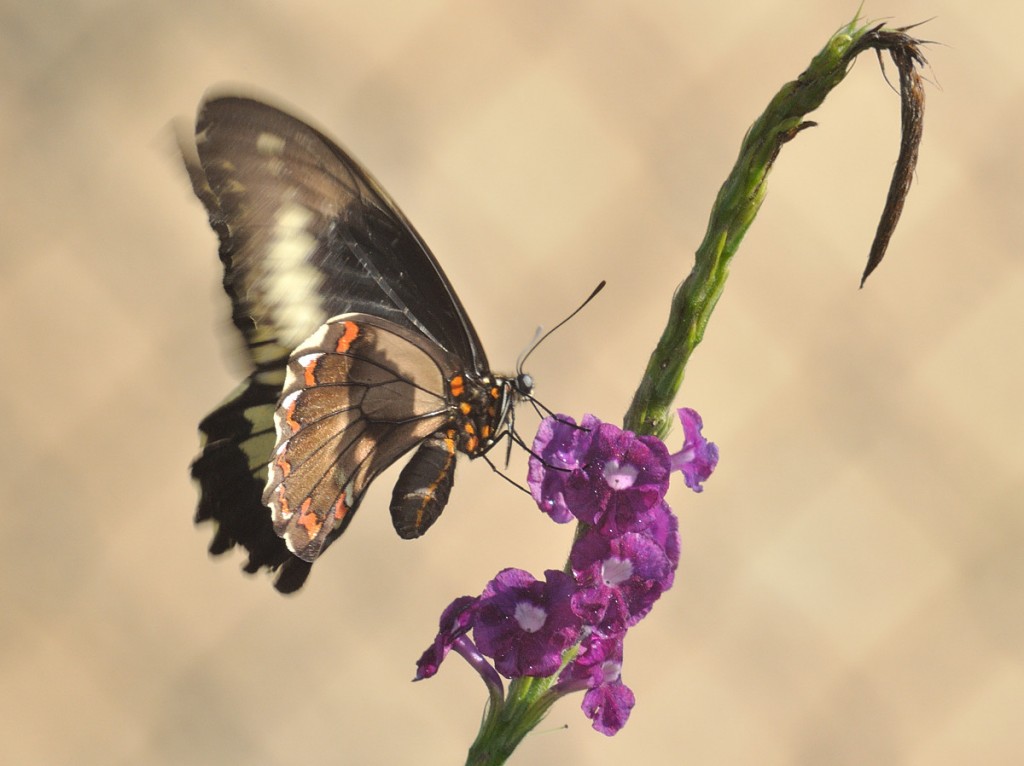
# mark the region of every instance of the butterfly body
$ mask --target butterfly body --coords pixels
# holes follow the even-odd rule
[[[250,551],[248,570],[281,569],[277,587],[287,592],[302,585],[310,564],[346,528],[371,482],[402,455],[414,452],[395,485],[391,505],[393,524],[402,538],[418,537],[439,517],[453,484],[456,453],[482,456],[509,432],[514,403],[533,388],[528,375],[494,376],[470,319],[433,255],[385,192],[352,157],[307,123],[259,101],[232,97],[205,101],[197,118],[195,148],[182,146],[193,184],[219,237],[225,288],[232,301],[234,323],[244,338],[254,369],[246,382],[199,426],[204,436],[203,451],[192,467],[201,489],[197,520],[215,519],[219,526],[210,550],[218,554],[238,543]]]
[[[446,502],[453,479],[456,451],[475,457],[486,453],[502,435],[500,430],[518,392],[512,379],[472,373],[459,368],[458,360],[397,325],[377,317],[363,314],[347,314],[332,318],[291,354],[275,418],[277,437],[262,501],[271,508],[275,529],[295,555],[312,562],[333,533],[343,530],[377,469],[418,443],[421,447],[399,479],[391,505],[394,527],[403,538],[419,537],[437,519]]]

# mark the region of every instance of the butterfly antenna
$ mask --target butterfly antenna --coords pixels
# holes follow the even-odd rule
[[[523,367],[527,359],[537,347],[553,333],[578,314],[606,285],[606,281],[602,280],[587,298],[571,313],[548,331],[544,333],[542,328],[538,328],[533,339],[517,362],[516,370],[518,375],[522,375]]]

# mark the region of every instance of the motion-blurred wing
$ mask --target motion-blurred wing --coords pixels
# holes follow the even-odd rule
[[[235,322],[248,340],[264,341],[271,338],[290,352],[329,317],[356,312],[379,316],[422,335],[466,362],[469,369],[486,370],[487,364],[478,339],[458,299],[432,254],[395,204],[359,164],[331,140],[307,124],[268,105],[248,99],[232,97],[210,100],[201,107],[195,130],[200,175],[208,191],[197,189],[221,238],[221,257],[225,264],[225,287],[233,301]]]

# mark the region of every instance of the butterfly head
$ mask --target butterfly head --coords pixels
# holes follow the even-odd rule
[[[524,399],[531,399],[534,387],[534,379],[527,373],[520,372],[516,377],[510,380],[512,390],[517,397]]]

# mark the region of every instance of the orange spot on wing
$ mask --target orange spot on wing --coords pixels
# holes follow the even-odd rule
[[[346,321],[342,324],[344,329],[342,336],[337,340],[336,350],[340,355],[348,352],[352,343],[359,334],[359,326],[355,323],[350,321]]]
[[[322,524],[317,518],[316,514],[310,511],[311,502],[311,498],[307,497],[300,506],[299,515],[297,520],[297,524],[305,529],[307,533],[310,537],[314,537],[321,528]]]
[[[345,502],[345,496],[343,492],[339,497],[334,507],[334,515],[335,519],[340,521],[349,511],[349,509]]]
[[[289,518],[294,514],[288,503],[284,485],[279,485],[276,492],[278,505],[280,510],[280,515],[284,520]]]
[[[285,452],[283,449],[275,460],[275,465],[281,472],[282,479],[286,478],[290,475],[291,468],[290,464],[285,457]]]
[[[464,392],[464,379],[460,374],[451,379],[450,384],[450,391],[453,397],[461,397]]]
[[[288,406],[286,410],[286,415],[285,419],[287,424],[291,429],[293,433],[297,432],[301,426],[299,422],[294,419],[295,407],[296,409],[297,396]]]
[[[304,381],[306,388],[316,386],[315,372],[320,357],[318,356],[308,363],[304,368]]]
[[[468,402],[462,402],[459,406],[460,411],[463,415],[468,416],[472,411],[472,405]]]

